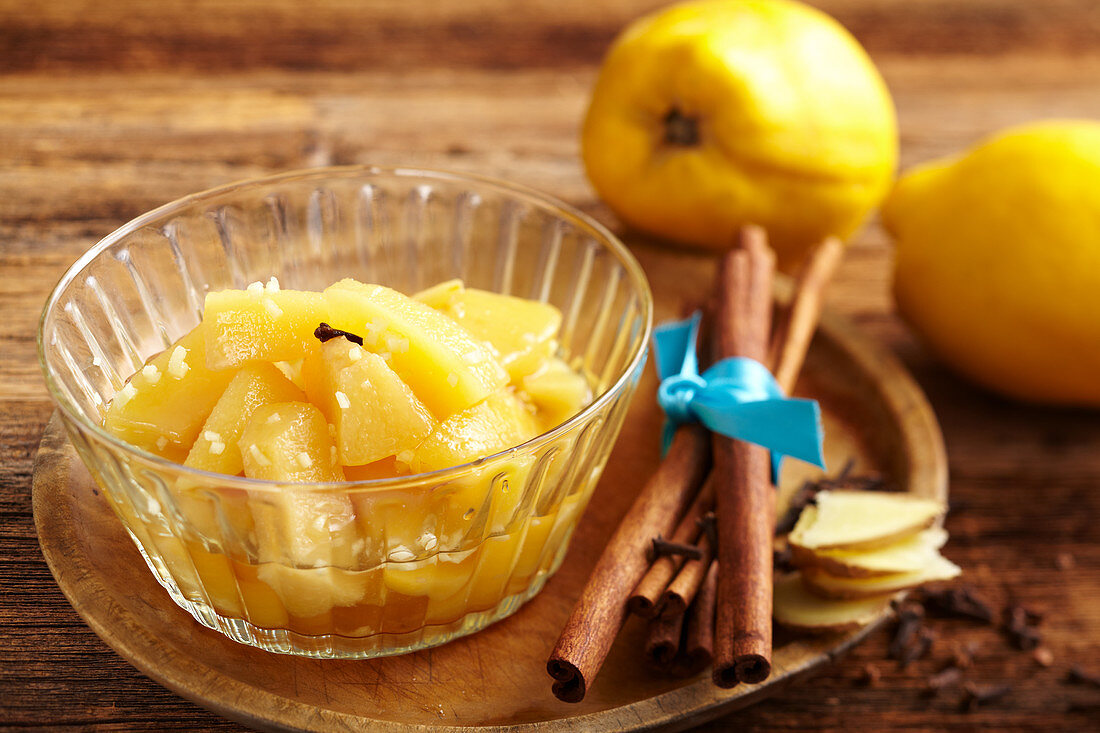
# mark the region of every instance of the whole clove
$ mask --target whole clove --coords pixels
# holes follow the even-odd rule
[[[686,558],[698,560],[702,558],[702,552],[697,546],[693,545],[666,540],[660,536],[658,536],[652,539],[648,554],[651,564],[657,557],[676,556],[681,556]]]
[[[925,691],[933,696],[940,691],[954,686],[958,684],[962,681],[962,670],[954,666],[950,666],[928,677],[926,681]]]
[[[874,688],[879,686],[881,679],[881,671],[875,666],[871,664],[865,664],[861,672],[860,682],[867,687]]]
[[[963,709],[969,712],[976,710],[979,706],[993,702],[1006,696],[1013,690],[1012,685],[1008,684],[985,686],[980,686],[969,682],[964,685],[965,695],[963,699]]]
[[[1066,681],[1074,684],[1082,684],[1100,688],[1100,674],[1097,674],[1088,672],[1078,665],[1074,665],[1069,670],[1067,674]]]
[[[342,337],[355,344],[362,346],[364,342],[362,337],[341,329],[337,329],[322,321],[314,332],[314,336],[323,343],[335,338]]]
[[[1016,648],[1025,651],[1035,650],[1042,641],[1037,625],[1043,616],[1018,605],[1013,605],[1006,609],[1005,631]]]
[[[893,659],[901,660],[902,656],[912,641],[918,634],[924,619],[924,609],[916,604],[909,603],[901,606],[897,611],[898,620],[894,636],[888,648],[888,656]]]
[[[773,550],[773,571],[777,574],[788,574],[796,569],[792,562],[792,552],[790,546],[785,546],[780,550]]]
[[[960,586],[939,590],[925,591],[923,596],[925,608],[937,615],[970,619],[987,624],[993,624],[994,612],[990,605],[976,596],[971,588],[967,586]]]
[[[935,634],[932,630],[922,626],[918,631],[916,640],[903,649],[898,659],[899,663],[899,669],[904,670],[913,662],[926,656],[930,652],[935,640]]]

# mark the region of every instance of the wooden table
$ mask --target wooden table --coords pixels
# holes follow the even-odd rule
[[[78,254],[125,220],[180,195],[229,181],[287,169],[342,163],[421,164],[501,176],[548,191],[615,225],[586,183],[578,157],[577,130],[598,59],[618,28],[656,3],[649,0],[562,0],[514,5],[503,0],[355,2],[274,0],[85,3],[59,0],[47,4],[0,2],[0,498],[0,725],[124,730],[239,729],[143,678],[85,627],[57,589],[37,547],[30,502],[31,461],[51,409],[35,360],[34,328],[47,291]],[[903,671],[884,659],[887,634],[877,634],[839,666],[766,702],[703,729],[879,729],[886,728],[1084,730],[1100,727],[1100,690],[1062,682],[1071,663],[1100,672],[1100,420],[1096,413],[1023,407],[975,390],[933,362],[894,314],[889,292],[890,244],[874,223],[857,236],[829,303],[897,352],[926,389],[943,425],[950,457],[952,505],[946,554],[965,568],[968,582],[997,604],[1015,600],[1047,613],[1042,628],[1054,661],[1048,668],[1007,646],[998,630],[945,621],[932,656]],[[1042,117],[1100,117],[1100,6],[1090,1],[825,0],[818,3],[851,29],[873,54],[895,95],[900,117],[903,167],[965,146],[1004,125]],[[961,712],[957,695],[924,696],[924,680],[962,639],[981,644],[970,678],[983,685],[1012,681],[1013,694],[974,713]],[[627,232],[624,237],[645,258],[655,245]],[[860,683],[867,663],[882,671],[877,687]]]

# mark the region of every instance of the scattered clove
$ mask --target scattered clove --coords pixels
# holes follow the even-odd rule
[[[1060,570],[1066,571],[1074,569],[1076,564],[1074,555],[1067,552],[1062,552],[1057,555],[1055,559],[1056,567]]]
[[[322,321],[314,332],[314,336],[323,343],[335,338],[342,337],[355,344],[362,346],[364,342],[362,337],[349,332],[337,329]]]
[[[686,558],[698,560],[702,558],[702,552],[697,546],[693,545],[666,540],[659,535],[651,540],[651,544],[648,554],[650,564],[658,557],[673,556],[681,556]]]
[[[903,649],[898,659],[899,663],[899,669],[905,669],[913,662],[926,656],[930,651],[933,645],[935,638],[935,634],[932,630],[922,626],[918,631],[916,640]]]
[[[969,586],[959,586],[938,590],[925,590],[924,595],[924,605],[926,609],[939,615],[972,619],[988,624],[993,623],[994,613],[989,604],[977,597]]]
[[[864,665],[860,679],[861,684],[868,687],[873,688],[878,686],[881,680],[881,672],[877,667],[871,664]]]
[[[954,666],[949,666],[927,678],[925,690],[929,694],[934,695],[940,691],[954,686],[960,683],[962,679],[962,670]]]
[[[795,493],[785,513],[779,520],[776,527],[776,534],[782,535],[791,532],[804,508],[814,503],[817,493],[823,490],[843,489],[848,490],[882,490],[886,482],[880,475],[852,476],[851,473],[855,465],[855,459],[850,457],[839,473],[832,477],[824,477],[815,481],[805,481]]]
[[[980,706],[997,700],[1012,692],[1012,685],[1008,684],[985,686],[980,686],[969,682],[964,685],[965,695],[963,701],[963,709],[971,713]]]
[[[888,656],[892,659],[900,660],[905,650],[916,635],[922,624],[924,617],[924,609],[916,604],[909,603],[901,606],[897,611],[898,621],[894,637],[889,645]]]
[[[964,644],[955,643],[952,650],[952,656],[949,664],[963,670],[968,669],[973,665],[973,662],[980,645],[975,641],[971,641]]]
[[[1027,651],[1036,649],[1041,644],[1041,635],[1036,625],[1041,620],[1042,616],[1019,605],[1013,605],[1006,609],[1005,631],[1014,645],[1020,650]]]
[[[1097,674],[1088,672],[1078,665],[1074,665],[1069,670],[1066,679],[1067,682],[1075,684],[1082,684],[1100,688],[1100,674]]]

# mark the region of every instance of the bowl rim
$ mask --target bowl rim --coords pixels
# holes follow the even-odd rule
[[[534,451],[574,428],[624,390],[631,375],[644,366],[653,326],[653,298],[647,277],[633,254],[607,227],[568,203],[527,186],[484,175],[426,167],[388,166],[357,164],[300,169],[271,175],[239,180],[180,197],[133,218],[97,241],[66,269],[47,297],[36,330],[36,348],[39,365],[51,398],[66,419],[91,432],[95,438],[151,466],[201,481],[208,489],[212,483],[219,488],[280,491],[288,487],[310,491],[389,490],[427,484],[438,486],[497,462],[504,463],[508,457],[521,451]],[[85,417],[68,399],[52,375],[45,352],[45,332],[47,321],[56,308],[61,294],[93,260],[122,238],[162,218],[230,193],[292,181],[300,181],[357,178],[383,175],[401,178],[473,183],[528,202],[572,222],[595,236],[602,246],[611,252],[638,288],[643,319],[643,331],[638,347],[610,385],[580,411],[555,427],[519,444],[466,463],[423,473],[367,480],[331,482],[284,482],[227,475],[189,467],[152,453],[119,438]]]

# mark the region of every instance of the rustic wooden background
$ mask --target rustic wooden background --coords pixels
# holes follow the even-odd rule
[[[0,726],[146,730],[239,728],[162,689],[133,670],[84,626],[55,586],[37,547],[30,502],[31,463],[51,408],[35,362],[34,331],[42,302],[59,275],[83,250],[127,219],[188,192],[268,172],[340,163],[424,164],[506,177],[550,192],[615,225],[583,178],[576,133],[597,63],[618,28],[658,3],[651,0],[462,1],[147,0],[0,2]],[[1007,646],[997,630],[944,621],[932,656],[903,671],[884,660],[887,634],[877,634],[839,667],[704,729],[815,729],[1085,730],[1100,728],[1100,690],[1062,681],[1072,663],[1100,673],[1100,420],[1095,412],[1040,409],[1011,404],[973,389],[933,362],[895,316],[889,294],[890,246],[874,223],[857,237],[829,303],[897,352],[925,388],[942,422],[950,458],[952,503],[946,554],[965,568],[968,581],[993,602],[1019,601],[1046,613],[1042,628],[1054,662],[1047,668]],[[1100,117],[1100,4],[1087,0],[923,0],[819,0],[866,45],[887,78],[899,109],[903,167],[965,146],[1001,126],[1041,117]],[[958,694],[924,695],[924,680],[961,640],[981,645],[970,677],[981,684],[1013,683],[1012,694],[973,713],[960,711]],[[867,663],[882,671],[877,687],[860,683]],[[626,233],[626,241],[643,252],[655,244]]]

